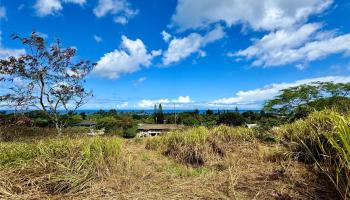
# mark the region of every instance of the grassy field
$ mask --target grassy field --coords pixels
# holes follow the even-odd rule
[[[315,113],[305,119],[265,132],[250,129],[221,126],[211,128],[199,127],[170,133],[165,136],[141,139],[137,138],[129,140],[109,136],[99,137],[38,137],[0,142],[0,199],[57,199],[61,198],[76,199],[344,199],[348,199],[349,179],[350,133],[349,128],[350,116],[328,110]]]

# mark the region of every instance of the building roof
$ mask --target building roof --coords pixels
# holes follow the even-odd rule
[[[72,126],[96,126],[96,123],[94,122],[85,121],[83,122],[77,123]]]
[[[139,124],[138,127],[139,130],[174,130],[184,128],[184,126],[183,125],[169,124]]]

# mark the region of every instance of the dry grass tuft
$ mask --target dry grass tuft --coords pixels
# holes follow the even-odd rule
[[[215,161],[226,155],[234,147],[237,142],[244,141],[254,141],[254,133],[252,130],[245,128],[235,128],[224,126],[218,126],[218,127],[210,129],[203,127],[193,128],[182,131],[175,131],[170,133],[163,137],[157,137],[146,140],[146,148],[153,150],[159,149],[166,155],[176,159],[182,163],[197,166],[201,166],[207,163]]]
[[[8,143],[0,143],[0,196],[5,195],[14,199],[17,195],[29,194],[53,194],[51,195],[77,192],[90,187],[91,183],[110,174],[116,169],[116,165],[120,155],[122,140],[115,138],[86,138],[77,139],[62,138],[50,139],[46,139],[33,143],[22,142]]]
[[[346,199],[350,198],[350,119],[350,115],[343,115],[331,110],[326,110],[319,112],[315,112],[304,120],[300,120],[294,123],[283,126],[280,130],[280,137],[281,137],[290,144],[291,149],[299,159],[307,163],[314,163],[322,173],[332,182],[342,199]]]

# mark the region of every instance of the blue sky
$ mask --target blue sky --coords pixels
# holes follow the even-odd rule
[[[19,55],[25,52],[20,45],[9,38],[12,33],[27,36],[34,30],[50,41],[60,38],[64,45],[77,47],[79,59],[89,59],[98,64],[88,77],[86,87],[93,90],[94,98],[83,108],[92,109],[150,109],[156,103],[161,103],[166,107],[172,107],[174,103],[180,108],[188,109],[201,108],[229,108],[237,106],[241,109],[259,109],[265,100],[274,96],[283,88],[317,80],[325,81],[350,82],[350,2],[346,0],[268,0],[264,1],[248,0],[151,0],[144,1],[134,0],[0,0],[0,25],[1,34],[0,57],[4,58],[11,55]]]

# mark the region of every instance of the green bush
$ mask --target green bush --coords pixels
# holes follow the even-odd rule
[[[245,123],[245,119],[240,113],[236,112],[228,112],[230,113],[226,113],[220,114],[218,121],[218,124],[224,124],[230,126],[240,126],[244,124]]]
[[[34,124],[39,127],[48,127],[49,125],[53,125],[52,124],[49,119],[43,118],[38,118],[34,120]]]
[[[114,117],[110,117],[108,116],[106,117],[105,117],[98,119],[97,124],[97,128],[101,129],[103,128],[108,132],[109,132],[114,129],[117,129],[119,124],[118,123],[118,119],[117,121]]]
[[[125,138],[134,138],[137,134],[138,130],[137,127],[131,127],[133,128],[129,128],[124,131],[123,136]]]

